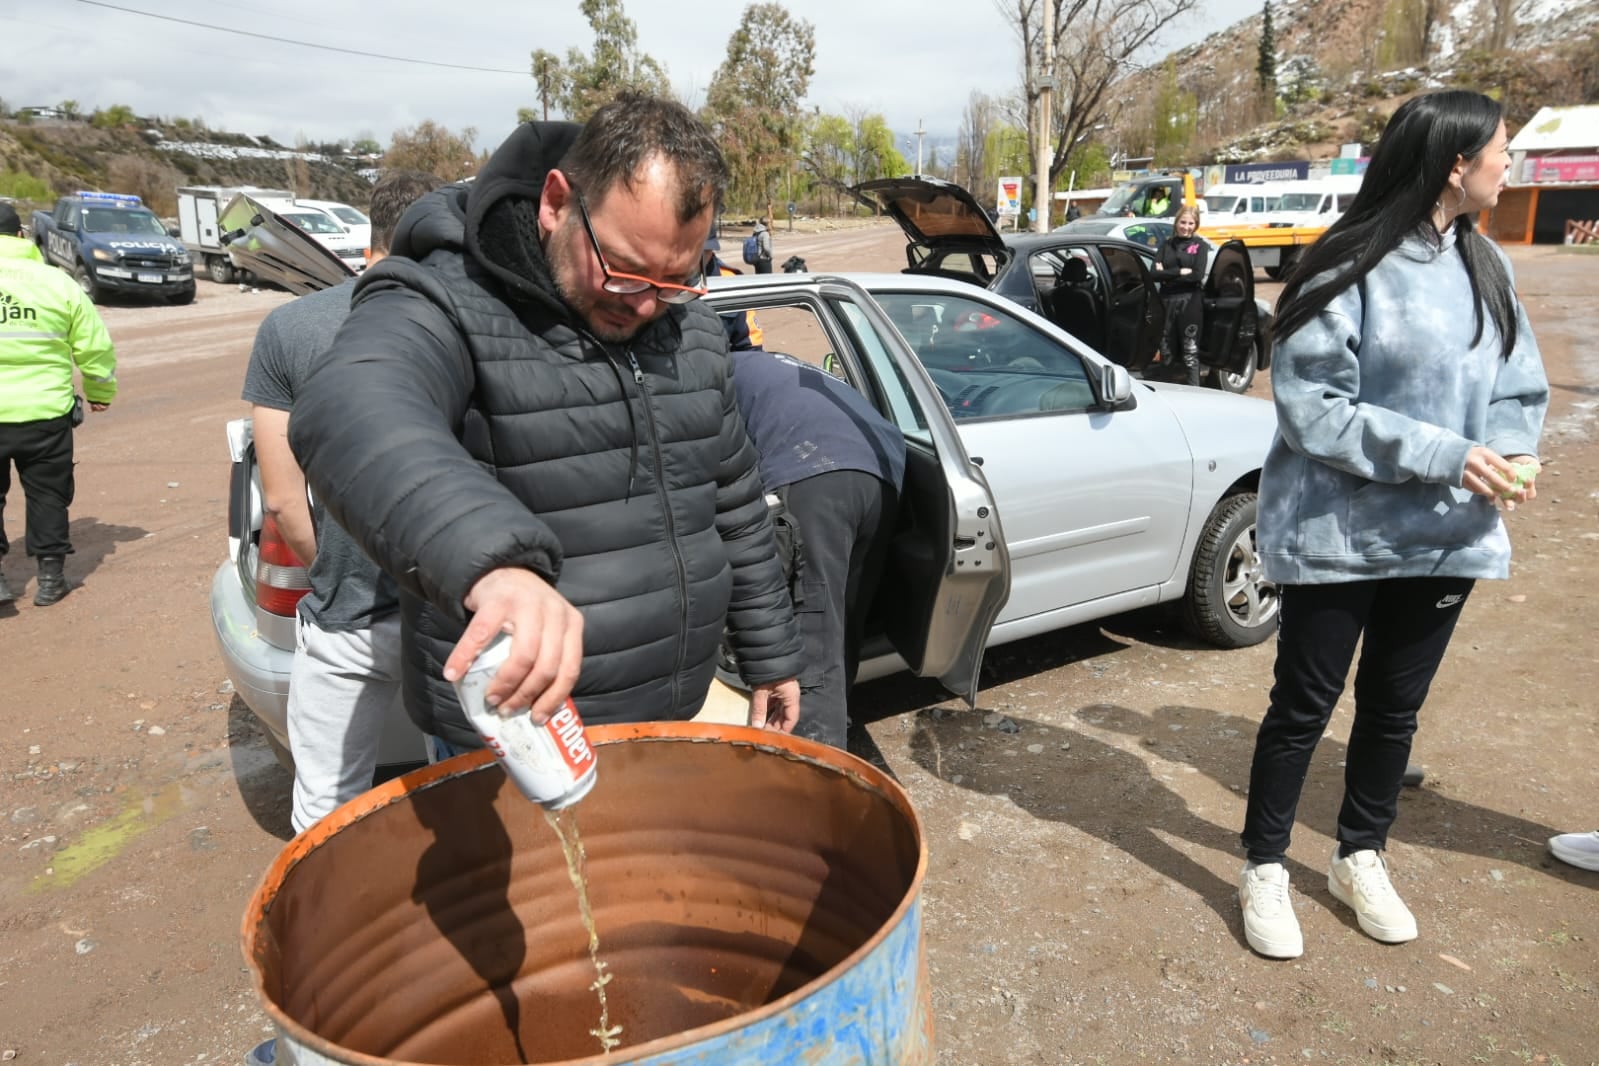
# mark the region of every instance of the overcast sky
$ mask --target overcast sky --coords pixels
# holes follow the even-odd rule
[[[214,128],[270,136],[281,142],[334,140],[369,133],[386,145],[392,131],[430,117],[454,129],[476,127],[478,147],[495,147],[514,126],[517,108],[537,105],[527,66],[533,48],[590,50],[593,36],[575,0],[477,0],[459,5],[424,0],[107,0],[119,7],[330,46],[514,72],[483,73],[344,55],[205,29],[69,0],[0,4],[0,39],[11,41],[0,94],[11,107],[77,100],[84,111],[121,102],[146,115],[202,117]],[[900,0],[891,4],[841,0],[808,0],[787,5],[816,29],[816,69],[806,102],[838,114],[858,105],[882,113],[902,136],[922,122],[930,135],[953,136],[969,92],[1003,93],[1018,82],[1018,42],[994,0]],[[633,0],[624,7],[638,27],[640,47],[664,64],[678,93],[698,106],[748,0]],[[1200,10],[1169,29],[1157,56],[1259,11],[1259,0],[1200,0]]]

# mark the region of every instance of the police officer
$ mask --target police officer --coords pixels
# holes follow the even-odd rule
[[[64,557],[73,551],[68,534],[68,509],[74,494],[72,429],[77,419],[72,367],[77,366],[90,409],[103,412],[117,395],[113,344],[92,302],[69,276],[45,264],[35,246],[21,237],[21,221],[12,204],[0,203],[0,560],[9,548],[2,516],[14,463],[26,498],[26,553],[39,561],[35,606],[48,606],[64,598],[70,590],[64,572]],[[0,604],[10,603],[15,596],[0,572]]]

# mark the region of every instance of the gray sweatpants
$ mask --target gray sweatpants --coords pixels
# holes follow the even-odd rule
[[[397,611],[377,620],[370,629],[327,631],[301,618],[297,619],[297,646],[292,668],[287,718],[291,752],[295,761],[292,824],[297,833],[344,803],[370,788],[378,757],[379,741],[389,715],[405,716],[401,694],[400,618]]]

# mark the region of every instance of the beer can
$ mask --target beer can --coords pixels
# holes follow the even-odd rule
[[[492,679],[508,657],[511,644],[510,634],[501,633],[488,645],[454,686],[469,722],[501,762],[507,774],[526,797],[550,810],[559,810],[582,799],[594,785],[597,775],[597,760],[576,707],[569,698],[543,725],[536,725],[526,711],[504,718],[484,700]]]

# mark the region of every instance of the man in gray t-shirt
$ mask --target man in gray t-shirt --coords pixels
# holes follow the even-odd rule
[[[296,833],[371,786],[383,724],[392,715],[402,716],[398,598],[393,584],[321,507],[308,504],[305,479],[287,442],[287,425],[297,392],[348,316],[354,279],[341,285],[307,295],[272,311],[258,329],[245,378],[243,398],[253,405],[253,431],[266,509],[298,556],[309,563],[310,592],[300,601],[288,706],[288,732],[295,765],[292,823]],[[387,176],[374,187],[371,211],[372,233],[368,264],[384,256],[405,208],[440,183],[430,175],[401,172]]]

